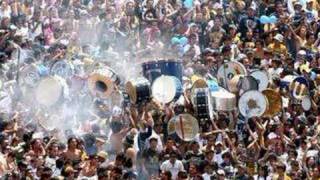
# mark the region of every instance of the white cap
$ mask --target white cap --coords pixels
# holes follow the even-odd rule
[[[306,55],[306,51],[304,50],[299,50],[298,55],[301,55],[305,56]]]
[[[276,34],[274,38],[276,40],[280,42],[283,42],[283,37],[284,39],[283,35],[279,34]]]

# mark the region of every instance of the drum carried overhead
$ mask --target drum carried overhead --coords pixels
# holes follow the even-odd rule
[[[88,79],[88,86],[90,90],[90,91],[93,95],[97,95],[102,98],[108,98],[115,89],[116,86],[120,84],[120,80],[116,73],[111,69],[111,68],[105,67],[98,69],[91,73]]]
[[[217,74],[217,78],[220,85],[228,90],[229,90],[228,85],[229,82],[234,76],[239,75],[247,75],[247,72],[245,67],[240,63],[235,61],[233,61],[225,63],[219,67]]]
[[[213,117],[213,111],[212,100],[209,88],[196,88],[193,94],[193,104],[197,117],[200,121],[205,120],[211,120]]]
[[[58,76],[49,76],[47,77],[46,77],[41,80],[36,88],[35,97],[37,101],[40,105],[51,106],[56,104],[60,102],[66,97],[68,96],[68,87],[64,79]]]
[[[155,80],[152,85],[152,95],[158,102],[163,103],[168,103],[174,100],[176,100],[183,94],[183,90],[181,82],[175,77],[174,76],[170,76],[162,75]]]
[[[127,82],[125,86],[126,93],[128,94],[130,98],[130,102],[133,104],[139,104],[147,102],[151,100],[151,91],[150,82],[146,79],[141,77]]]
[[[243,94],[242,95],[239,100],[238,105],[239,110],[242,115],[247,118],[250,118],[255,116],[258,117],[262,116],[264,114],[268,107],[268,101],[266,97],[260,92],[256,90],[250,90],[252,91],[248,91]]]
[[[228,91],[220,87],[218,91],[211,92],[213,107],[214,110],[219,111],[232,111],[236,109],[236,98],[235,94],[231,93]]]
[[[197,119],[192,116],[189,114],[181,114],[179,115],[174,117],[175,129],[175,130],[177,134],[182,140],[187,141],[192,141],[196,136],[199,132],[199,127]]]
[[[183,66],[181,61],[171,60],[160,60],[158,61],[151,61],[143,63],[142,66],[143,76],[149,80],[151,84],[153,83],[155,79],[162,75],[174,76],[179,79],[180,82],[182,82]]]

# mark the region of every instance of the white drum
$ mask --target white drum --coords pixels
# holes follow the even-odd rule
[[[267,109],[268,105],[268,101],[266,97],[260,92],[256,90],[252,90],[246,92],[241,96],[239,100],[238,107],[240,112],[244,117],[248,118],[255,117],[253,116],[259,117],[263,115]]]
[[[269,77],[267,72],[263,70],[256,70],[251,73],[251,76],[255,78],[257,80],[258,84],[258,88],[261,93],[262,91],[267,89],[269,84]]]
[[[56,104],[60,101],[61,101],[66,97],[68,96],[68,87],[64,79],[58,76],[48,76],[40,81],[36,89],[35,96],[35,97],[37,101],[40,105],[51,106]]]
[[[223,87],[228,89],[228,83],[234,76],[239,75],[247,75],[247,72],[245,67],[241,63],[234,61],[230,61],[232,62],[223,63],[225,64],[221,65],[219,69],[218,68],[217,76],[219,84],[223,86]]]
[[[178,99],[183,92],[182,85],[180,81],[175,77],[173,76],[169,76],[163,75],[155,79],[155,80],[152,85],[152,95],[158,102],[163,103],[168,103],[176,99]]]
[[[196,136],[199,132],[199,127],[197,119],[192,116],[189,114],[181,114],[175,117],[175,129],[177,134],[182,140],[187,141],[192,141]]]

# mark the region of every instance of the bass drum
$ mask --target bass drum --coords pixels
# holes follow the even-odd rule
[[[148,102],[151,100],[151,91],[150,82],[146,79],[141,77],[134,80],[132,80],[126,83],[125,89],[130,98],[131,104],[139,104],[143,103]]]
[[[68,88],[68,87],[64,79],[58,76],[49,76],[39,81],[37,88],[36,86],[35,98],[38,103],[38,104],[43,105],[48,107],[57,104],[65,99],[69,95]]]
[[[237,75],[247,75],[247,72],[245,67],[240,63],[235,61],[231,61],[231,62],[224,63],[223,66],[222,64],[218,70],[217,75],[218,81],[220,85],[228,90],[228,84],[231,79]]]
[[[116,73],[111,69],[107,67],[105,67],[100,69],[99,69],[90,74],[89,78],[88,79],[88,86],[90,91],[93,95],[98,96],[102,98],[108,98],[114,90],[115,90],[116,86],[120,84],[120,80]]]
[[[260,92],[256,90],[252,90],[246,92],[240,97],[238,105],[239,110],[242,115],[247,118],[255,117],[259,117],[263,115],[267,109],[268,105],[268,101],[266,97]]]
[[[181,114],[175,117],[175,130],[178,136],[184,141],[190,141],[194,140],[194,139],[199,132],[199,127],[197,119],[192,116],[189,114]]]
[[[174,100],[177,100],[183,94],[183,90],[181,82],[175,77],[174,76],[170,76],[162,75],[155,80],[152,85],[152,95],[158,102],[163,103],[168,103]]]

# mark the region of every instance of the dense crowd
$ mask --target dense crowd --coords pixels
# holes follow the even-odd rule
[[[82,179],[116,180],[129,179],[193,180],[230,179],[278,179],[282,180],[297,179],[320,179],[320,52],[320,23],[318,15],[320,5],[318,0],[1,0],[0,5],[0,162],[0,179]],[[231,112],[215,112],[214,118],[201,125],[195,137],[190,141],[168,132],[168,122],[182,112],[196,116],[188,95],[188,84],[194,75],[207,79],[216,79],[219,67],[230,61],[241,62],[248,72],[257,69],[262,69],[268,72],[270,79],[269,87],[280,94],[283,102],[281,112],[271,117],[256,117],[246,118],[236,109]],[[175,102],[164,104],[153,102],[137,106],[125,103],[120,93],[123,89],[123,83],[136,75],[141,63],[166,58],[183,61],[184,70],[183,77],[184,89],[183,102]],[[40,106],[33,94],[51,90],[43,88],[35,92],[37,82],[26,80],[28,75],[27,68],[33,65],[37,67],[41,77],[47,77],[53,64],[59,61],[66,61],[74,65],[75,69],[71,76],[64,68],[62,74],[68,82],[86,79],[97,66],[106,65],[112,68],[119,75],[122,82],[110,98],[101,98],[90,93],[87,86],[71,87],[63,102],[49,107]],[[303,76],[308,82],[307,93],[312,106],[307,110],[290,94],[289,89],[281,89],[281,82],[286,75]]]

